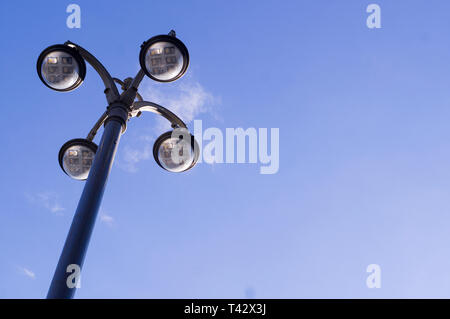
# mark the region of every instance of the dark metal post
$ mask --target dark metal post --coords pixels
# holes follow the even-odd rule
[[[81,270],[91,235],[95,222],[102,198],[107,180],[114,158],[119,141],[122,129],[126,122],[127,116],[126,108],[122,105],[109,106],[109,112],[110,116],[105,123],[104,132],[90,172],[79,202],[67,237],[48,292],[47,298],[58,299],[72,298],[77,288],[70,284],[74,282],[74,276],[77,267]]]

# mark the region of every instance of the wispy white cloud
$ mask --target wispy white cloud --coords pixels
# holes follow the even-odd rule
[[[142,146],[138,148],[127,145],[124,148],[122,156],[123,159],[119,162],[119,167],[130,173],[134,173],[137,172],[137,165],[140,161],[149,159],[152,153],[151,145],[147,142],[144,142]]]
[[[165,87],[160,84],[148,82],[139,90],[144,99],[161,105],[167,108],[179,116],[185,123],[189,123],[195,119],[199,114],[213,111],[213,106],[217,105],[219,99],[209,92],[197,81],[190,79],[186,79],[182,81],[177,82]],[[159,118],[160,126],[158,129],[159,132],[161,128],[166,129],[170,129],[170,123],[163,118]]]
[[[115,224],[115,219],[111,216],[105,213],[102,213],[100,216],[100,218],[101,222],[102,222],[109,226],[113,226],[114,222]]]
[[[19,267],[20,272],[24,275],[32,279],[35,279],[36,277],[35,273],[29,269],[24,267]]]
[[[65,208],[61,205],[59,201],[59,197],[55,192],[49,191],[44,191],[46,192],[41,192],[34,194],[36,195],[26,194],[26,196],[30,202],[37,204],[45,208],[51,212],[58,215],[62,213],[61,212],[65,210]]]
[[[199,114],[206,113],[214,114],[214,108],[220,103],[220,99],[209,92],[197,81],[188,77],[169,85],[165,84],[153,83],[149,81],[143,83],[139,89],[140,94],[143,96],[144,100],[159,104],[173,112],[187,124],[193,121]],[[145,136],[141,138],[140,145],[136,147],[125,144],[121,158],[117,165],[127,172],[134,173],[138,171],[138,163],[152,157],[152,153],[153,143],[156,137],[160,134],[171,129],[170,123],[164,118],[158,117],[157,121],[158,125],[155,128],[155,136]]]

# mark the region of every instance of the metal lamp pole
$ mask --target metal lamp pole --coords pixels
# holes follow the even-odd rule
[[[68,272],[72,272],[70,266],[77,267],[81,270],[86,252],[97,215],[108,177],[114,158],[119,141],[123,125],[125,125],[126,118],[121,118],[119,116],[109,118],[105,124],[103,135],[88,178],[83,191],[77,208],[61,255],[52,281],[48,293],[47,298],[73,298],[76,287],[71,287],[68,276]],[[123,114],[127,114],[125,110]]]
[[[103,195],[108,177],[120,139],[121,134],[125,131],[127,122],[130,117],[139,116],[142,111],[149,111],[163,116],[171,122],[173,128],[186,128],[185,123],[173,113],[161,106],[152,102],[142,101],[141,96],[137,93],[138,87],[144,76],[144,71],[140,70],[134,79],[128,78],[123,82],[112,77],[99,61],[90,53],[78,45],[68,41],[65,45],[75,48],[88,63],[95,69],[102,79],[105,85],[105,93],[109,105],[106,111],[97,122],[89,133],[87,139],[92,141],[98,129],[104,124],[104,131],[84,188],[59,260],[46,298],[56,299],[73,298],[79,278],[72,277],[80,274],[81,270]],[[124,92],[120,95],[114,82],[121,84]],[[137,97],[139,101],[134,101]]]

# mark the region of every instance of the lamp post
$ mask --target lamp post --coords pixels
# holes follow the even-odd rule
[[[138,92],[138,88],[145,74],[155,81],[170,82],[181,77],[186,72],[189,62],[189,54],[183,43],[177,39],[173,30],[169,34],[153,37],[142,44],[139,57],[141,68],[134,78],[128,78],[123,81],[112,77],[101,63],[91,54],[80,46],[69,41],[61,45],[54,45],[44,50],[39,57],[37,63],[37,71],[40,78],[47,87],[57,91],[70,91],[81,85],[86,73],[85,60],[93,67],[103,80],[108,107],[95,124],[85,139],[73,139],[64,144],[59,153],[59,163],[65,173],[76,180],[87,180],[80,199],[46,298],[72,298],[79,282],[79,276],[107,181],[121,135],[125,132],[127,123],[131,118],[140,116],[143,111],[149,111],[161,115],[171,122],[172,130],[163,134],[156,140],[153,150],[154,157],[159,166],[171,172],[180,172],[188,170],[196,164],[199,153],[198,146],[194,138],[188,131],[184,122],[169,110],[155,103],[144,101]],[[92,141],[103,124],[104,130],[99,146],[95,145]],[[123,91],[120,95],[116,83],[120,84]]]

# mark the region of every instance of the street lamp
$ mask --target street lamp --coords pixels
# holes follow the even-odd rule
[[[60,166],[67,175],[76,180],[87,180],[84,188],[50,286],[47,298],[73,298],[77,286],[69,283],[74,277],[72,271],[78,267],[81,272],[82,266],[108,177],[121,135],[125,132],[127,123],[131,118],[140,116],[144,111],[156,113],[170,121],[173,130],[162,134],[156,141],[153,149],[155,159],[159,166],[171,172],[182,172],[191,168],[196,164],[199,154],[198,144],[193,136],[189,133],[185,124],[179,117],[164,107],[152,102],[144,101],[138,92],[138,88],[145,74],[155,81],[170,82],[181,77],[186,72],[189,62],[189,54],[184,44],[177,38],[173,30],[167,35],[162,35],[151,38],[141,46],[140,59],[141,68],[135,77],[122,80],[112,77],[102,64],[89,52],[75,43],[68,41],[63,44],[50,46],[41,53],[37,62],[37,72],[42,82],[48,87],[57,91],[70,91],[81,85],[86,73],[86,62],[88,62],[99,75],[105,86],[104,92],[108,103],[106,110],[95,123],[85,139],[73,139],[67,142],[61,147],[58,158]],[[92,142],[98,131],[103,126],[105,127],[99,146]],[[123,93],[119,93],[116,83],[120,84]]]
[[[174,36],[174,32],[172,32],[167,35],[159,35],[151,38],[142,44],[139,59],[141,67],[147,76],[154,80],[162,82],[171,82],[176,80],[183,76],[187,69],[189,64],[189,57],[188,50],[182,42]]]
[[[64,172],[69,176],[74,179],[79,180],[86,180],[90,171],[94,157],[98,147],[95,143],[86,139],[74,139],[65,143],[60,149],[58,157],[59,163]]]
[[[37,62],[37,71],[40,78],[43,83],[50,88],[57,91],[70,91],[80,86],[84,79],[86,72],[86,65],[84,60],[76,50],[66,45],[54,45],[45,49],[40,55]]]
[[[167,132],[161,135],[154,143],[153,152],[154,158],[158,165],[171,172],[183,172],[193,167],[197,162],[199,155],[199,147],[193,136],[188,133],[186,129],[175,129],[177,130]]]

